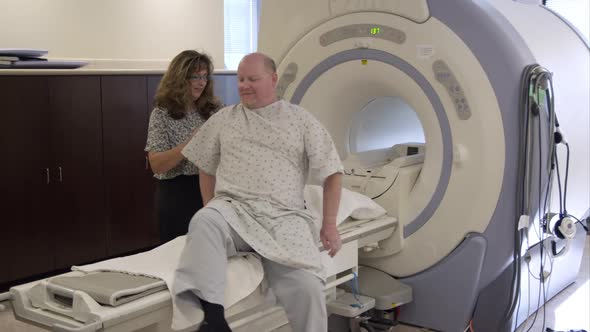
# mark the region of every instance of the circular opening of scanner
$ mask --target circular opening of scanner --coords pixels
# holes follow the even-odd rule
[[[413,179],[407,200],[404,204],[406,215],[402,216],[389,204],[388,213],[397,216],[406,239],[426,224],[441,202],[450,177],[452,154],[452,141],[448,119],[444,108],[438,95],[426,77],[407,62],[391,53],[375,50],[346,50],[330,56],[309,68],[301,63],[297,63],[298,71],[302,74],[300,81],[296,81],[294,90],[287,90],[285,97],[311,111],[330,133],[346,168],[357,160],[363,168],[372,165],[383,164],[399,144],[384,142],[390,147],[363,152],[353,153],[350,146],[350,131],[353,126],[352,119],[374,99],[398,97],[410,106],[411,112],[415,111],[426,144],[422,144],[423,163]],[[381,175],[371,172],[371,184],[356,190],[372,197],[387,199],[383,194],[396,179],[395,173],[383,178],[379,186],[374,185]],[[283,69],[292,62],[287,57],[278,68]],[[357,154],[363,154],[363,158],[359,159]]]
[[[359,111],[353,115],[349,135],[349,147],[351,153],[356,153],[392,147],[398,144],[402,144],[410,142],[415,143],[425,143],[425,139],[424,130],[416,112],[402,97],[378,97],[370,101]]]

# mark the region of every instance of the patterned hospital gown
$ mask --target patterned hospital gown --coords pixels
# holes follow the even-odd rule
[[[188,160],[194,162],[201,171],[216,176],[215,197],[207,206],[218,210],[237,233],[259,254],[275,262],[295,268],[302,268],[322,277],[322,268],[318,248],[320,221],[305,208],[303,191],[310,169],[322,181],[328,176],[344,170],[332,140],[325,128],[308,112],[299,106],[281,100],[262,108],[250,109],[240,105],[226,107],[210,118],[203,126],[182,152]]]

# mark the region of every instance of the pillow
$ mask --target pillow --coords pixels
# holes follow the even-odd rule
[[[341,198],[336,222],[338,226],[340,224],[349,217],[356,219],[373,219],[378,218],[386,214],[386,210],[367,196],[344,188],[342,188]],[[304,198],[308,209],[319,218],[321,219],[322,215],[323,199],[323,187],[316,185],[306,185],[304,189]]]

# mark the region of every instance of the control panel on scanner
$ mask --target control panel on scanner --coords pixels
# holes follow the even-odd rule
[[[373,199],[380,197],[392,187],[398,175],[400,168],[412,165],[424,163],[425,147],[424,143],[407,143],[405,144],[398,144],[390,148],[366,151],[352,154],[343,162],[344,166],[344,171],[343,186],[347,189],[361,193]]]

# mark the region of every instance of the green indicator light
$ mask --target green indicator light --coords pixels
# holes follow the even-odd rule
[[[370,34],[372,35],[376,35],[380,33],[381,32],[381,28],[379,27],[374,27],[370,29]]]

